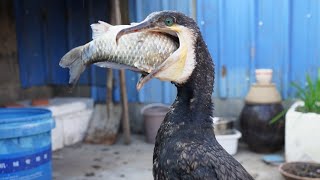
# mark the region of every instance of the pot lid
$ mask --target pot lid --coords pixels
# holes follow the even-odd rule
[[[276,88],[275,84],[268,84],[264,85],[260,84],[253,84],[250,89],[248,94],[245,99],[246,103],[263,104],[278,103],[282,100],[280,95]]]

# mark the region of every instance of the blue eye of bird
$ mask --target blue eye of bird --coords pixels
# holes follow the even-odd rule
[[[169,17],[165,19],[165,22],[166,26],[172,26],[173,24],[173,18]]]

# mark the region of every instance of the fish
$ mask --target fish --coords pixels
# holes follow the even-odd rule
[[[123,29],[131,27],[136,24],[126,25],[118,25],[114,26],[102,21],[97,21],[99,22],[91,25],[92,33],[92,40],[86,44],[74,48],[65,54],[60,60],[59,65],[63,68],[69,68],[69,84],[75,85],[79,79],[81,74],[86,68],[88,66],[93,64],[103,68],[126,69],[142,73],[142,77],[151,72],[163,62],[178,49],[179,45],[174,36],[157,32],[138,32],[127,35],[116,41],[116,34]]]

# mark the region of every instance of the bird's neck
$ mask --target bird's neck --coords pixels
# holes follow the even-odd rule
[[[214,71],[213,62],[203,38],[199,35],[195,41],[195,46],[194,51],[196,63],[195,67],[190,77],[185,83],[176,85],[177,89],[177,97],[173,105],[173,115],[179,114],[180,117],[172,118],[173,123],[179,123],[204,124],[212,123],[211,117],[213,112],[213,105],[211,96],[213,91],[214,75]]]

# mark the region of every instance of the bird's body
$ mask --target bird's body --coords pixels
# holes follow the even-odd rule
[[[155,180],[179,179],[202,180],[212,180],[216,179],[223,180],[248,180],[253,179],[246,171],[239,162],[236,161],[232,156],[227,153],[217,141],[214,134],[212,120],[213,104],[211,100],[214,78],[214,72],[213,63],[207,48],[200,34],[195,43],[195,57],[197,61],[196,67],[187,82],[183,84],[177,84],[178,94],[176,99],[172,106],[171,110],[166,116],[157,134],[153,158],[153,172]]]
[[[189,124],[183,125],[173,125],[168,122],[166,122],[161,126],[154,151],[153,162],[153,172],[155,180],[179,179],[202,180],[244,180],[248,180],[252,179],[238,162],[221,147],[214,137],[211,125],[201,125],[203,126]],[[170,134],[167,132],[173,132]]]
[[[198,27],[195,21],[181,13],[170,11],[163,11],[150,14],[143,22],[134,26],[120,30],[116,36],[116,40],[127,34],[139,32],[154,32],[167,33],[178,38],[179,48],[174,52],[163,62],[155,67],[151,72],[147,72],[138,83],[138,88],[150,79],[154,77],[174,83],[177,88],[177,96],[170,110],[166,116],[157,134],[153,158],[153,174],[155,180],[244,180],[251,180],[253,179],[247,171],[232,156],[227,153],[217,141],[214,134],[212,118],[213,114],[213,105],[211,97],[212,96],[214,80],[214,67],[212,59]]]

